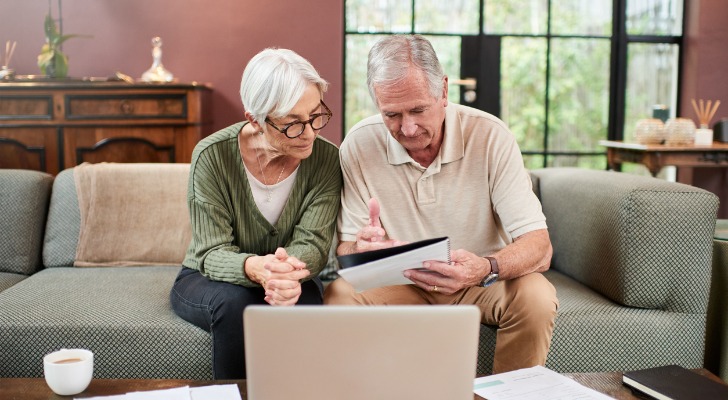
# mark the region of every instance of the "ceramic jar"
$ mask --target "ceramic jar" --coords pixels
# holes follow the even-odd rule
[[[641,144],[661,144],[665,139],[664,123],[659,119],[653,118],[641,119],[637,121],[634,134],[637,142]]]
[[[693,145],[695,140],[695,132],[696,128],[694,123],[691,119],[685,118],[677,118],[668,120],[665,126],[666,141],[665,144],[670,145]]]

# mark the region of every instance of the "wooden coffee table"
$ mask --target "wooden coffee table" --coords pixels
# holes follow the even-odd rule
[[[94,379],[87,390],[78,395],[73,396],[78,398],[119,394],[135,391],[142,391],[174,388],[187,385],[192,387],[219,384],[237,384],[242,398],[247,400],[245,380],[213,381],[171,380],[101,379]],[[55,395],[48,387],[43,378],[0,378],[0,400],[60,400],[73,398]],[[618,372],[607,372],[605,373],[582,373],[564,374],[585,386],[596,390],[618,400],[635,399],[644,398],[636,396],[621,382],[622,374]],[[721,379],[704,369],[694,371],[722,383]],[[483,398],[474,394],[474,400]]]

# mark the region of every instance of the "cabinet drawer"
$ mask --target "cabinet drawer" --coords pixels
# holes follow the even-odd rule
[[[66,119],[71,120],[98,120],[111,119],[115,120],[134,119],[187,119],[187,102],[185,94],[170,94],[168,95],[66,95],[65,100]]]
[[[52,119],[53,106],[52,108],[53,101],[52,96],[5,95],[4,95],[0,97],[0,119],[5,120],[20,120],[35,119],[48,120]]]

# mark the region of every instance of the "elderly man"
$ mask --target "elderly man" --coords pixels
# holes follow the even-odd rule
[[[423,264],[427,270],[407,270],[404,275],[414,284],[382,287],[358,293],[341,277],[328,286],[324,296],[324,304],[474,304],[480,308],[483,323],[498,326],[493,372],[497,373],[544,364],[550,344],[558,303],[554,287],[540,274],[549,268],[552,250],[545,220],[514,137],[502,121],[485,112],[448,102],[448,80],[430,43],[419,35],[396,35],[383,38],[370,50],[368,62],[368,87],[381,114],[364,119],[351,129],[340,149],[344,186],[338,224],[340,242],[336,254],[345,255],[440,236],[449,236],[454,249],[451,253],[451,263],[431,261]]]

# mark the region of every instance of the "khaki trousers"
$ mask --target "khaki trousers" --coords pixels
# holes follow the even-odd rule
[[[551,340],[558,304],[555,288],[541,273],[532,273],[519,278],[497,282],[486,288],[478,287],[467,288],[450,295],[424,290],[414,285],[402,285],[377,288],[357,293],[349,283],[340,278],[328,285],[324,294],[324,304],[337,305],[407,305],[426,304],[447,305],[472,304],[480,307],[482,323],[497,326],[496,346],[492,373],[498,373],[545,364]]]

